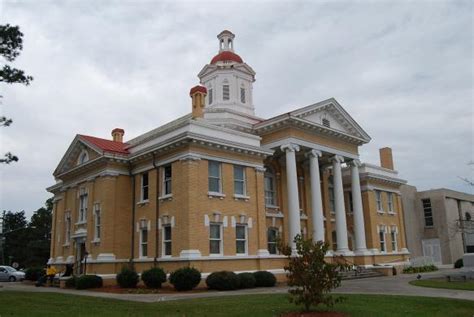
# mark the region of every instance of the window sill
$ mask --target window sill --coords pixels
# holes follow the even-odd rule
[[[171,194],[168,194],[161,196],[157,199],[161,201],[166,201],[171,200],[173,199],[173,195]]]
[[[94,244],[99,244],[101,240],[100,241],[100,237],[99,239],[95,239],[90,242]]]
[[[75,226],[79,226],[82,225],[87,224],[87,221],[79,221],[81,222],[77,222],[76,221]]]
[[[396,213],[392,211],[391,213],[389,210],[388,214],[394,216],[392,215],[396,215]]]
[[[384,214],[386,213],[382,210],[377,210],[377,214]]]
[[[268,209],[272,209],[279,210],[280,208],[279,206],[273,205],[268,205],[268,204],[264,206]]]
[[[236,256],[239,257],[248,256],[248,253],[236,253]]]
[[[250,197],[246,195],[235,194],[233,196],[235,201],[236,200],[240,200],[249,201]]]
[[[172,255],[162,255],[161,258],[172,258]]]
[[[62,245],[64,247],[69,247],[70,245],[70,243],[68,242]]]
[[[216,198],[223,199],[227,196],[225,194],[217,192],[208,192],[208,197],[210,198],[214,198],[214,197]]]
[[[209,254],[209,257],[221,257],[224,255],[221,253],[219,254]]]

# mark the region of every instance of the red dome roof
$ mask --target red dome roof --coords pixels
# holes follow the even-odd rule
[[[223,51],[217,55],[211,60],[211,64],[215,64],[220,61],[233,61],[239,63],[243,63],[243,62],[242,58],[238,55],[230,51]]]

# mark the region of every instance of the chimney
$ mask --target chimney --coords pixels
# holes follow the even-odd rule
[[[203,116],[203,112],[205,105],[205,96],[207,95],[207,91],[206,87],[198,85],[190,89],[190,96],[192,99],[192,118],[202,118]]]
[[[112,137],[114,142],[118,142],[123,143],[124,130],[120,128],[116,128],[112,130]]]
[[[380,163],[381,167],[386,168],[392,170],[394,170],[393,160],[392,153],[392,149],[389,147],[386,147],[379,149],[380,157]]]

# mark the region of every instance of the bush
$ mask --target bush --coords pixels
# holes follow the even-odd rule
[[[258,271],[253,273],[256,281],[255,287],[271,287],[275,286],[276,282],[276,277],[271,272],[265,271]]]
[[[414,267],[412,266],[406,267],[403,269],[403,273],[407,274],[416,273],[420,273],[427,272],[436,271],[439,269],[434,265],[423,265],[425,266]]]
[[[99,288],[103,286],[103,283],[102,278],[96,275],[83,275],[76,278],[75,279],[75,288],[79,290],[84,289],[95,288]]]
[[[25,279],[28,280],[33,281],[37,281],[41,276],[45,275],[45,272],[43,268],[41,267],[34,267],[26,269],[25,274]]]
[[[189,267],[184,267],[178,269],[170,274],[170,282],[174,287],[178,291],[186,291],[191,290],[199,284],[201,280],[201,273],[197,269]]]
[[[239,288],[243,289],[250,288],[254,288],[256,284],[256,280],[253,273],[241,273],[237,275],[239,279]]]
[[[133,269],[126,266],[122,268],[122,270],[117,274],[116,278],[117,282],[121,288],[134,288],[136,287],[138,282],[139,282],[139,277],[137,273]]]
[[[222,290],[234,290],[239,288],[239,279],[234,272],[226,271],[217,271],[219,272],[214,272],[207,277],[206,283],[209,289]]]
[[[76,283],[77,277],[75,276],[71,276],[70,278],[66,280],[65,284],[66,288],[74,288],[76,287]]]
[[[156,267],[158,268],[152,268],[143,272],[141,276],[141,278],[145,285],[149,288],[161,288],[161,284],[165,282],[166,282],[166,274],[163,269]]]
[[[457,268],[462,268],[463,266],[463,258],[461,258],[457,260],[456,261],[454,264],[454,268],[459,269]]]

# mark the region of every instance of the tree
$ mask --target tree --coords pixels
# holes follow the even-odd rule
[[[341,280],[339,272],[346,269],[347,265],[335,263],[329,263],[325,261],[325,256],[329,248],[328,244],[321,241],[313,243],[311,239],[304,240],[301,235],[297,235],[294,240],[296,247],[297,255],[292,255],[292,249],[285,245],[279,244],[279,250],[289,258],[289,264],[283,268],[288,272],[287,274],[290,298],[290,302],[294,302],[297,305],[303,304],[306,311],[309,311],[312,306],[316,307],[321,304],[331,307],[336,303],[343,299],[339,297],[335,297],[330,294],[331,290],[340,286]]]
[[[5,25],[0,25],[0,55],[8,62],[13,62],[19,55],[23,47],[23,33],[20,32],[19,26],[12,26],[7,24]],[[0,70],[0,81],[9,84],[20,83],[28,86],[34,77],[26,75],[24,71],[5,64]],[[0,159],[0,163],[8,164],[15,161],[18,161],[18,157],[9,152]],[[0,115],[0,126],[8,127],[13,122],[12,119]],[[2,98],[1,94],[0,98]]]
[[[27,254],[25,247],[28,241],[28,237],[25,231],[27,227],[27,222],[24,211],[16,212],[10,212],[12,211],[4,212],[3,219],[3,232],[2,236],[3,240],[2,257],[2,264],[11,264],[9,259],[12,258],[15,262],[22,261],[26,258]]]

